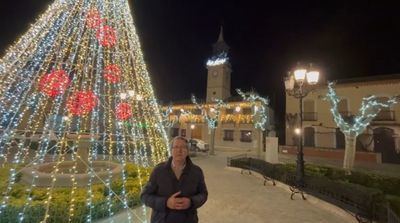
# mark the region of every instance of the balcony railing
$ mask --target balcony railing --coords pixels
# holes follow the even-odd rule
[[[383,111],[379,111],[381,112],[375,117],[373,121],[395,121],[395,115],[394,111],[390,111],[382,110]]]
[[[317,119],[317,112],[303,112],[303,121],[316,121]]]

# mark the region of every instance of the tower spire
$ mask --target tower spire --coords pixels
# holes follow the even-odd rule
[[[220,31],[218,41],[216,42],[225,42],[223,36],[223,27],[221,24],[220,29]]]
[[[223,31],[223,27],[221,24],[220,29],[219,36],[217,41],[214,45],[213,43],[213,53],[214,55],[218,55],[222,53],[228,53],[229,49],[229,47],[226,43],[224,39]]]

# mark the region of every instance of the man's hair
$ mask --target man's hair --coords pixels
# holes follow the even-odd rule
[[[174,137],[171,141],[170,145],[170,149],[172,152],[172,148],[173,146],[175,141],[178,140],[184,141],[186,145],[186,148],[189,149],[189,144],[188,140],[184,137],[180,136],[178,136]]]

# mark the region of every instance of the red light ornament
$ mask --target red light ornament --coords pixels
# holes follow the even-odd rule
[[[132,115],[132,109],[130,105],[131,104],[125,103],[119,103],[116,108],[116,113],[117,119],[122,120],[124,120],[129,119]]]
[[[103,21],[98,10],[96,9],[92,9],[87,13],[86,20],[86,24],[88,28],[95,29],[99,28]]]
[[[105,25],[103,26],[102,26],[97,30],[96,37],[101,45],[105,47],[113,47],[116,43],[117,38],[116,35],[115,29],[109,26]]]
[[[70,113],[80,116],[81,115],[86,115],[90,113],[96,105],[97,103],[97,96],[91,91],[77,91],[70,97],[67,103],[67,107]]]
[[[110,83],[116,83],[120,81],[121,71],[121,70],[118,65],[114,64],[110,64],[112,65],[108,65],[104,68],[103,75],[106,81],[108,81]]]
[[[56,70],[44,75],[39,79],[39,90],[46,95],[52,97],[54,97],[64,92],[68,86],[70,81],[67,73],[63,70]]]

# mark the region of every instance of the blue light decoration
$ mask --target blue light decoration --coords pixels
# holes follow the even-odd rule
[[[245,93],[240,90],[241,89],[236,89],[237,93],[244,99],[242,100],[249,102],[252,108],[252,117],[255,129],[260,129],[261,131],[265,131],[267,127],[268,121],[268,114],[267,109],[269,104],[269,100],[268,98],[264,98],[258,95],[257,93],[253,92],[249,92]],[[258,104],[262,104],[259,107]]]
[[[70,189],[64,222],[75,222],[79,221],[92,222],[98,217],[95,208],[100,202],[94,198],[96,184],[102,184],[106,191],[102,205],[103,210],[108,210],[108,216],[112,217],[119,206],[128,212],[128,221],[144,221],[131,208],[132,199],[127,182],[129,177],[126,166],[132,161],[137,168],[138,184],[143,187],[148,174],[143,172],[142,167],[151,167],[168,158],[168,138],[165,131],[160,107],[155,97],[128,0],[103,1],[99,0],[54,0],[47,9],[13,45],[9,47],[5,54],[0,60],[0,162],[9,168],[6,188],[0,192],[0,222],[28,222],[33,205],[40,205],[43,210],[36,218],[42,218],[37,222],[50,222],[54,220],[56,190],[62,182],[59,177],[65,171],[69,171],[69,186],[61,185]],[[132,116],[122,122],[116,115],[116,106],[122,102],[130,105]],[[59,85],[48,75],[48,81],[40,81],[42,76],[62,70],[62,77],[63,89],[56,89]],[[13,202],[13,191],[20,186],[24,188],[23,198],[25,202],[17,208]],[[95,96],[85,103],[72,96],[77,92],[89,92]],[[45,189],[41,203],[34,200],[36,191],[40,187]],[[48,164],[48,184],[43,185],[43,166]],[[117,192],[112,190],[112,183],[117,180],[121,182],[121,190]],[[83,187],[85,191],[84,206],[85,211],[80,210],[82,194],[77,194]],[[79,106],[84,107],[88,111],[82,114],[71,112]],[[79,172],[79,164],[84,159],[86,165],[85,172]],[[78,149],[87,150],[87,158],[82,158]],[[117,164],[121,171],[117,173],[113,173],[112,164]],[[10,209],[15,211],[15,219],[9,220]],[[107,70],[108,66],[119,68],[119,72]],[[127,91],[130,96],[124,99],[119,96]],[[81,183],[81,175],[86,175],[88,180]],[[97,169],[100,162],[108,164]],[[143,205],[142,212],[146,216],[146,210]],[[87,109],[87,104],[94,105]]]
[[[354,165],[355,156],[356,148],[356,137],[364,131],[370,123],[377,115],[381,110],[383,108],[388,108],[393,105],[399,102],[400,96],[391,97],[385,102],[380,101],[377,97],[373,95],[368,97],[363,98],[361,106],[357,115],[351,118],[351,120],[345,120],[340,113],[338,109],[339,102],[342,100],[338,97],[334,88],[334,82],[328,82],[328,91],[326,97],[323,99],[326,100],[332,105],[330,110],[333,116],[334,120],[339,128],[344,134],[346,143],[345,148],[345,154],[343,166],[347,171],[351,171]]]
[[[209,66],[216,66],[224,64],[227,62],[228,62],[229,58],[230,57],[228,57],[226,52],[221,52],[221,53],[215,56],[214,56],[207,61],[206,65]]]

